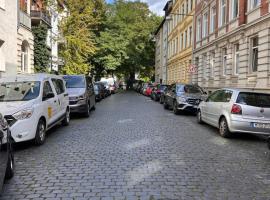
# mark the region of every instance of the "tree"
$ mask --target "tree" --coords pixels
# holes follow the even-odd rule
[[[106,17],[104,19],[104,26],[100,29],[100,33],[97,35],[96,42],[98,49],[95,55],[90,59],[93,66],[94,65],[97,71],[107,71],[108,73],[113,72],[117,74],[122,74],[126,77],[134,78],[136,72],[140,72],[143,76],[147,76],[151,77],[153,75],[154,67],[154,60],[155,46],[151,36],[157,28],[161,21],[161,18],[152,13],[149,9],[147,4],[138,1],[132,2],[121,0],[117,0],[113,5],[107,5]]]
[[[63,20],[61,24],[61,30],[64,37],[65,43],[63,48],[60,53],[66,63],[62,69],[62,73],[69,74],[85,74],[90,72],[91,67],[88,61],[89,57],[93,56],[96,50],[95,39],[95,35],[94,31],[100,22],[99,10],[102,6],[103,0],[95,0],[91,1],[87,0],[66,0],[65,3],[67,7],[68,11],[68,15]]]
[[[47,47],[46,42],[48,30],[48,28],[45,24],[41,24],[38,26],[32,27],[32,31],[34,36],[34,67],[36,72],[47,72],[50,60],[50,53]]]

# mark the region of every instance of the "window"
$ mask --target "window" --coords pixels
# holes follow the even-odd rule
[[[178,36],[176,39],[176,53],[178,53],[179,52],[179,48],[178,43],[179,45]]]
[[[206,80],[207,76],[207,54],[203,54],[202,59],[203,72],[203,76]]]
[[[211,9],[210,14],[210,33],[213,33],[215,29],[216,19],[216,8],[214,5]]]
[[[190,27],[189,30],[189,46],[193,45],[192,44],[192,27]]]
[[[222,66],[223,68],[223,76],[226,76],[227,74],[227,49],[225,48],[224,47],[223,52]]]
[[[182,4],[182,20],[185,16],[184,17],[185,14],[185,6],[186,5]]]
[[[256,72],[258,68],[258,37],[255,37],[251,39],[252,51],[251,57],[252,61],[251,59],[252,63],[251,61],[252,67],[252,72]]]
[[[186,0],[186,14],[190,13],[189,12],[189,0]]]
[[[52,87],[51,86],[49,82],[50,81],[46,81],[45,83],[44,81],[43,90],[43,97],[47,97],[48,94],[53,93]]]
[[[234,74],[237,75],[239,74],[239,60],[240,56],[239,51],[239,44],[235,44],[234,47]]]
[[[231,3],[232,3],[231,8],[232,8],[231,19],[236,19],[234,18],[238,17],[239,9],[239,0],[232,0]]]
[[[184,36],[182,32],[181,37],[181,50],[184,49],[184,44],[183,39],[184,41]]]
[[[64,93],[65,91],[65,87],[63,81],[59,79],[52,79],[53,84],[55,88],[57,94],[59,95]]]
[[[185,48],[187,48],[187,41],[188,43],[187,39],[188,40],[187,36],[188,34],[186,29],[185,34]]]
[[[251,10],[259,6],[261,2],[261,0],[249,0],[250,6],[250,10]]]
[[[196,41],[200,41],[201,39],[201,17],[198,17],[197,20],[197,24],[196,37]]]
[[[28,59],[29,49],[29,45],[27,41],[23,41],[21,48],[21,71],[23,72],[27,72],[28,70]]]
[[[208,34],[208,13],[204,13],[203,18],[203,25],[202,36],[203,38],[207,36]]]
[[[229,102],[231,99],[233,92],[228,90],[218,90],[211,94],[207,100],[209,102]]]
[[[225,25],[226,21],[226,0],[220,0],[220,27],[224,25]]]
[[[190,11],[194,10],[193,9],[193,0],[190,0]]]
[[[5,9],[5,1],[7,0],[0,0],[0,8]]]
[[[210,64],[209,62],[210,66],[210,77],[213,78],[214,76],[214,68],[215,58],[215,54],[216,53],[212,52],[210,54]]]
[[[257,107],[264,108],[270,108],[270,95],[268,94],[253,93],[249,92],[243,92],[239,93],[239,94],[236,102],[240,104],[245,105]]]

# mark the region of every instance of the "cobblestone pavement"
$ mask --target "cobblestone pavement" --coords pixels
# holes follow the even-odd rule
[[[52,199],[131,200],[153,200],[162,199],[167,200],[210,199],[241,199],[245,200],[252,199],[270,199],[270,174],[269,170],[270,156],[264,140],[253,136],[237,135],[231,139],[223,139],[217,134],[217,130],[206,125],[198,125],[194,116],[175,116],[169,111],[165,111],[161,105],[135,93],[134,92],[117,94],[108,98],[97,105],[97,110],[91,114],[89,119],[75,117],[69,127],[59,127],[49,132],[46,144],[40,147],[27,144],[22,144],[17,146],[15,154],[16,158],[16,172],[15,177],[4,185],[1,200],[27,199]]]

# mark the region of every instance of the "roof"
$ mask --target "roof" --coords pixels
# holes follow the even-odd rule
[[[154,35],[157,35],[162,27],[163,27],[163,23],[164,24],[166,20],[165,16],[158,28],[155,32]]]
[[[0,79],[0,82],[7,82],[24,81],[42,81],[49,78],[61,78],[61,76],[50,74],[42,73],[38,73],[36,74],[28,74],[18,75],[14,76],[4,77]]]

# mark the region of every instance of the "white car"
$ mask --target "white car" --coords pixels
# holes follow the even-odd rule
[[[197,119],[199,123],[204,122],[213,126],[219,128],[219,132],[222,137],[230,137],[234,133],[238,132],[243,133],[249,133],[259,135],[270,135],[270,94],[264,93],[255,92],[250,90],[225,88],[226,89],[221,89],[214,92],[209,96],[207,100],[200,103],[197,114]]]
[[[60,122],[66,126],[69,124],[70,119],[69,98],[66,89],[64,80],[60,76],[44,74],[35,74],[33,75],[19,75],[15,77],[1,78],[0,81],[0,109],[3,114],[10,125],[11,135],[15,142],[21,142],[30,140],[34,140],[37,145],[40,145],[44,143],[46,138],[46,131]]]

